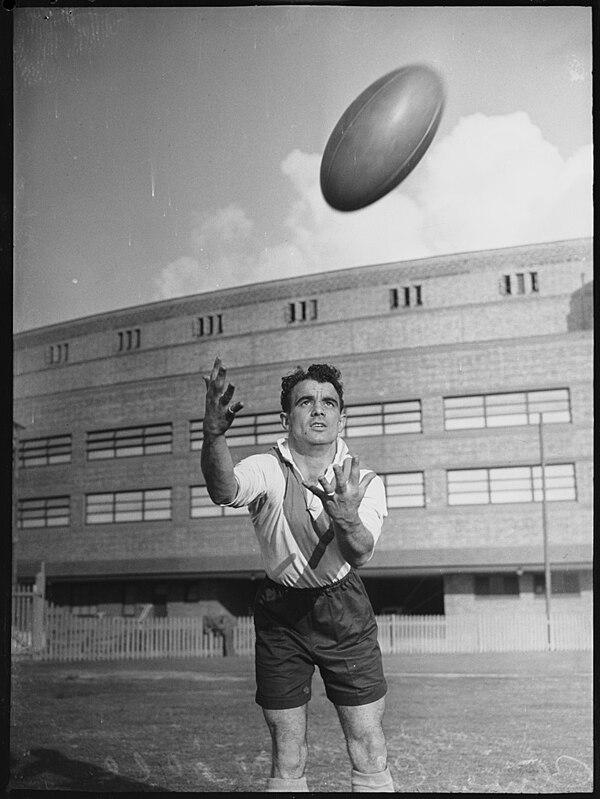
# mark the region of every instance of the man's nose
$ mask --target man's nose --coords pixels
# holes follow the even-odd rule
[[[315,415],[323,415],[324,413],[324,408],[323,404],[318,401],[316,401],[313,406],[312,414]]]

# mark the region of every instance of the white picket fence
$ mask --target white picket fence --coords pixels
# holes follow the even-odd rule
[[[416,653],[467,653],[490,652],[563,651],[581,650],[591,651],[593,638],[591,614],[579,613],[554,613],[551,617],[549,626],[545,614],[469,614],[453,616],[381,616],[377,617],[380,646],[384,654]]]
[[[142,621],[130,618],[114,617],[79,617],[63,610],[47,607],[42,635],[28,636],[26,630],[13,628],[13,654],[38,660],[59,661],[84,661],[198,657],[223,657],[223,638],[217,633],[204,631],[202,618],[150,618]],[[384,654],[456,653],[591,650],[593,637],[591,614],[579,613],[552,614],[550,630],[544,614],[436,616],[408,616],[386,615],[377,617],[380,646]],[[252,656],[254,649],[254,629],[251,617],[238,618],[233,637],[233,652],[239,656]]]

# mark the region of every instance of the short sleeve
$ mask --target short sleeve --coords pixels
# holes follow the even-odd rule
[[[380,477],[376,476],[370,483],[366,491],[358,511],[359,517],[362,523],[373,537],[373,541],[374,547],[380,536],[384,519],[387,515],[387,507],[384,484]],[[368,472],[361,470],[361,477]]]
[[[226,504],[231,507],[244,507],[258,499],[266,493],[269,485],[273,484],[273,467],[280,471],[273,456],[266,454],[258,454],[247,457],[234,466],[234,473],[237,484],[237,491],[233,500]]]

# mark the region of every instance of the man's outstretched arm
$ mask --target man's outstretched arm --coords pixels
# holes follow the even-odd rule
[[[203,443],[201,453],[201,467],[211,500],[218,504],[224,504],[232,501],[236,495],[237,485],[234,474],[233,462],[228,447],[225,435],[236,415],[243,407],[243,403],[237,402],[230,404],[235,388],[230,382],[225,389],[226,379],[226,370],[223,366],[221,360],[216,357],[210,376],[203,378],[206,384],[206,404],[203,425]]]

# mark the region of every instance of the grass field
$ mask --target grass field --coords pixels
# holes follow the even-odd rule
[[[270,764],[270,742],[260,709],[254,702],[253,660],[244,657],[209,660],[145,661],[86,664],[23,663],[14,665],[11,725],[11,789],[71,790],[101,792],[262,792]],[[592,736],[592,658],[588,652],[518,654],[390,656],[384,658],[389,687],[385,724],[391,769],[398,792],[535,793],[592,792],[593,741]],[[309,765],[307,774],[310,791],[348,792],[350,769],[342,733],[334,710],[325,697],[320,677],[315,676],[309,714]]]

